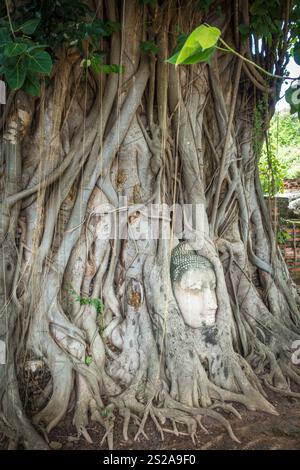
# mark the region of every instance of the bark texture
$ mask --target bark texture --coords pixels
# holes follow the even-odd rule
[[[204,21],[221,28],[225,40],[244,55],[250,54],[236,36],[235,22],[245,21],[243,2],[220,2],[224,13],[217,17],[213,10],[205,15],[190,2],[165,1],[156,6],[142,6],[138,0],[130,0],[125,3],[109,1],[96,11],[99,16],[121,23],[121,32],[115,32],[108,41],[110,62],[124,65],[125,73],[106,77],[83,72],[80,58],[65,51],[55,66],[50,85],[44,88],[40,99],[27,98],[21,91],[15,94],[6,117],[1,139],[0,264],[0,338],[7,346],[6,364],[0,365],[0,429],[8,438],[8,447],[47,448],[47,435],[67,413],[72,413],[77,432],[90,440],[86,427],[90,420],[98,421],[104,428],[104,438],[112,449],[114,418],[118,412],[124,419],[124,438],[128,439],[128,425],[131,419],[139,425],[137,436],[145,434],[145,424],[148,418],[153,420],[162,439],[165,427],[178,435],[177,423],[184,424],[192,438],[206,416],[222,423],[233,439],[238,440],[221,411],[236,413],[233,403],[241,403],[251,410],[277,413],[267,399],[268,388],[294,396],[293,383],[300,384],[299,369],[291,363],[292,342],[300,338],[299,298],[275,243],[269,216],[264,204],[257,171],[258,142],[264,131],[255,124],[258,103],[267,102],[263,125],[268,125],[278,91],[278,82],[267,83],[261,75],[236,56],[219,51],[210,63],[178,68],[164,63],[174,47],[178,29],[187,32]],[[204,241],[200,250],[196,233],[190,244],[197,254],[208,259],[215,271],[217,308],[215,324],[192,328],[185,323],[174,294],[170,273],[172,247],[192,234],[194,223],[181,239],[135,240],[130,234],[141,219],[145,227],[156,222],[163,234],[174,229],[174,219],[143,211],[150,204],[192,204],[192,219],[197,217],[197,204],[206,207],[201,230]],[[37,360],[42,360],[50,378],[48,384],[36,397],[36,413],[26,410],[20,388],[24,370]],[[141,53],[140,41],[154,39],[160,48],[157,57]],[[128,239],[105,240],[104,234],[112,229],[114,222],[129,235]],[[104,311],[97,310],[94,303],[82,299],[103,299]],[[269,65],[280,73],[284,66],[283,59]],[[285,57],[284,43],[278,43],[279,57]],[[128,213],[122,209],[125,196],[129,204]]]

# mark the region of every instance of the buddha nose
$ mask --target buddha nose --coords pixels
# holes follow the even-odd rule
[[[213,290],[209,288],[205,288],[204,291],[204,300],[206,308],[210,310],[214,310],[217,309],[217,305],[214,291]]]

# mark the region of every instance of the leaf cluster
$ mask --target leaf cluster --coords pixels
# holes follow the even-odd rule
[[[105,63],[106,52],[100,47],[101,41],[120,29],[120,24],[112,21],[106,21],[96,18],[95,12],[91,11],[87,4],[80,0],[32,0],[23,2],[15,2],[11,10],[7,11],[6,4],[0,8],[0,75],[3,75],[10,89],[16,90],[21,88],[30,95],[39,96],[41,78],[50,76],[58,49],[62,47],[77,49],[82,57],[82,66],[86,69],[90,67],[94,73],[119,73],[124,70],[120,65],[116,64],[109,65]]]
[[[52,68],[52,60],[50,54],[45,50],[46,46],[33,41],[29,35],[32,35],[38,27],[40,20],[38,19],[27,20],[24,24],[14,24],[12,31],[7,21],[0,20],[0,74],[3,74],[10,88],[14,90],[22,88],[26,92],[31,95],[38,96],[40,92],[40,81],[41,77],[50,75]]]

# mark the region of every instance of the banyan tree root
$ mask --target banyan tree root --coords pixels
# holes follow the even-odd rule
[[[199,427],[204,433],[211,419],[223,426],[233,440],[238,443],[227,416],[241,417],[233,403],[243,404],[247,409],[277,414],[268,400],[268,390],[299,397],[293,386],[300,383],[299,369],[291,358],[300,337],[299,297],[274,242],[274,234],[261,191],[257,170],[257,136],[254,131],[255,112],[267,99],[261,94],[265,81],[233,55],[218,51],[211,63],[177,67],[167,64],[179,28],[185,32],[204,21],[219,26],[228,44],[234,36],[231,21],[209,9],[208,16],[184,0],[175,9],[169,0],[142,6],[138,0],[130,0],[123,9],[116,1],[103,2],[95,14],[106,20],[121,22],[121,29],[102,41],[109,50],[106,62],[125,66],[122,75],[96,76],[88,69],[84,82],[80,56],[62,48],[50,83],[43,89],[41,98],[29,98],[21,91],[11,94],[0,140],[1,162],[0,183],[4,196],[0,200],[0,340],[7,344],[7,363],[0,365],[0,430],[9,438],[9,447],[47,448],[48,433],[71,412],[75,431],[90,443],[89,422],[96,421],[103,429],[102,443],[112,449],[116,414],[123,418],[123,439],[147,439],[147,421],[152,421],[162,441],[167,433],[190,436],[194,443]],[[38,410],[32,418],[25,407],[19,382],[26,355],[44,362],[51,377],[36,401]],[[157,59],[141,52],[140,42],[146,39],[158,44]],[[276,64],[267,63],[280,74],[284,67],[285,41],[280,41]],[[175,205],[190,216],[181,232],[176,225]],[[268,92],[268,117],[273,113],[274,97]],[[245,20],[241,1],[234,14]],[[130,421],[138,427],[134,436],[129,436]],[[264,63],[266,51],[252,50]],[[276,91],[275,82],[267,85]]]

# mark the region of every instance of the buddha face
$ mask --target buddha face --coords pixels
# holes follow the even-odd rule
[[[176,247],[177,251],[172,257],[171,266],[171,276],[173,283],[173,289],[176,300],[184,320],[187,325],[193,328],[198,328],[204,325],[214,325],[216,317],[217,303],[215,290],[216,288],[216,278],[214,270],[209,260],[203,257],[199,256],[194,252],[187,252],[185,247]]]

